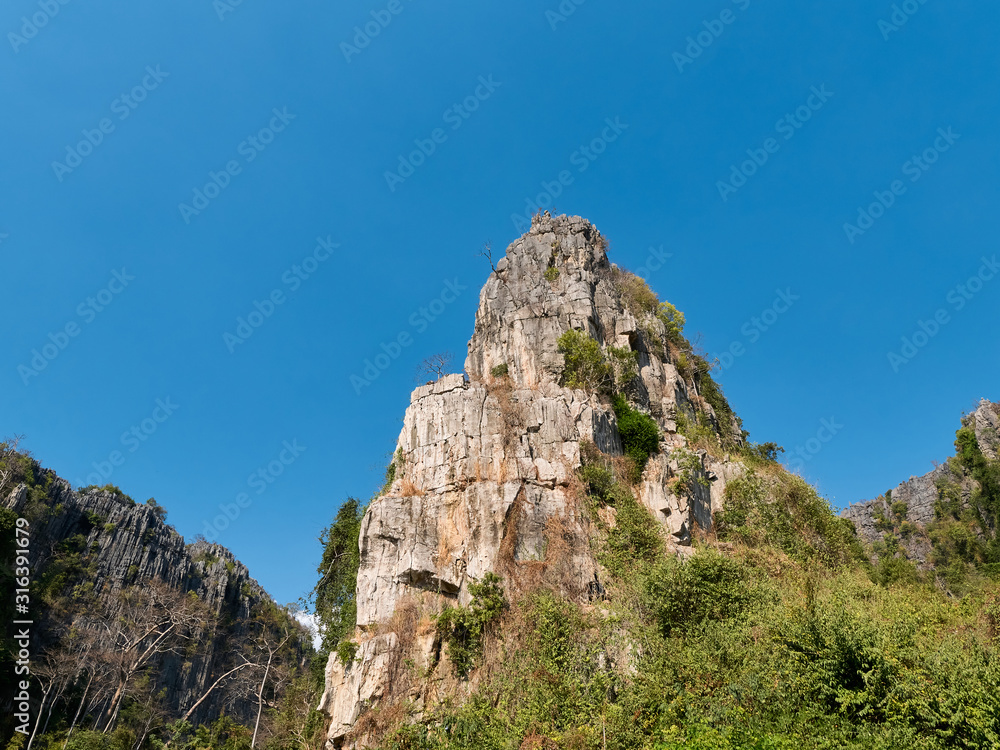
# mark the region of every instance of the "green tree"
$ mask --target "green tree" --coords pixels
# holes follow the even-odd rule
[[[349,498],[340,508],[332,524],[323,530],[320,541],[324,549],[323,556],[317,570],[321,577],[314,590],[315,610],[323,640],[322,651],[326,653],[333,651],[341,640],[351,634],[356,624],[357,607],[355,598],[357,575],[360,563],[359,540],[361,522],[364,510],[357,499]]]

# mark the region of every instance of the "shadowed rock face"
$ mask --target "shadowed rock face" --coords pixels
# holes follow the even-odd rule
[[[879,517],[889,519],[893,517],[892,505],[905,504],[905,520],[917,527],[917,533],[902,539],[901,543],[908,557],[923,568],[928,568],[931,546],[925,532],[927,526],[935,520],[935,507],[940,496],[939,485],[944,481],[958,486],[961,508],[969,508],[974,488],[974,481],[949,462],[920,477],[912,477],[891,490],[888,500],[885,496],[848,506],[841,515],[854,523],[858,535],[864,542],[871,544],[882,540],[886,530],[878,528]],[[987,458],[994,460],[998,458],[997,450],[1000,445],[1000,404],[994,404],[984,399],[979,404],[975,412],[967,418],[973,427],[981,450]]]
[[[665,336],[663,323],[650,315],[638,320],[624,305],[601,235],[593,225],[578,217],[537,216],[530,232],[511,244],[482,289],[464,374],[450,375],[414,390],[397,445],[398,465],[392,485],[370,504],[362,523],[357,591],[359,639],[363,645],[374,625],[387,623],[401,602],[417,600],[425,611],[436,611],[447,603],[469,603],[469,584],[492,570],[507,581],[525,567],[556,565],[551,549],[559,541],[559,585],[565,596],[584,601],[601,590],[601,571],[590,547],[591,525],[582,505],[578,479],[581,441],[591,441],[607,454],[623,453],[614,412],[607,400],[559,385],[565,362],[557,341],[570,328],[586,331],[604,347],[616,346],[637,351],[640,370],[636,401],[657,421],[665,437],[659,454],[651,457],[638,493],[678,547],[689,545],[693,526],[711,529],[713,508],[720,505],[725,482],[742,474],[739,464],[714,462],[699,453],[705,485],[695,484],[693,496],[676,496],[673,489],[686,439],[675,433],[678,409],[693,413],[692,399],[698,395],[695,382],[681,376],[662,346],[651,346],[651,335]],[[330,744],[339,746],[360,712],[359,695],[372,693],[380,671],[375,661],[388,645],[360,649],[357,661],[345,668],[334,653],[330,658],[323,707],[333,718]]]
[[[30,501],[28,486],[15,487],[3,501],[3,506],[31,519],[29,557],[33,580],[38,581],[56,558],[61,544],[79,535],[86,541],[79,545],[86,568],[80,579],[72,579],[67,586],[91,586],[103,612],[114,614],[117,594],[128,585],[158,580],[182,592],[194,592],[225,625],[215,637],[205,638],[196,654],[166,654],[153,670],[159,687],[166,689],[164,702],[169,714],[179,717],[201,697],[236,646],[246,640],[251,607],[270,598],[244,567],[224,546],[202,542],[189,545],[147,505],[137,505],[115,493],[102,491],[74,492],[66,481],[47,471],[51,481],[44,505]],[[225,690],[218,690],[193,713],[192,721],[212,720],[223,712],[245,722],[253,719],[255,708],[253,702],[232,700]],[[54,644],[65,631],[61,622],[48,618],[39,623],[33,645],[37,653]]]

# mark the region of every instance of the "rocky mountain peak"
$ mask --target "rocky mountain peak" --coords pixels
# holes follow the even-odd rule
[[[433,666],[434,632],[414,635],[412,621],[431,618],[445,606],[469,604],[470,585],[495,572],[513,589],[526,580],[541,580],[571,601],[586,602],[602,594],[601,568],[591,543],[594,533],[579,475],[586,451],[596,451],[607,464],[627,460],[612,390],[627,398],[630,407],[655,422],[655,449],[644,463],[632,492],[662,526],[667,543],[677,550],[689,547],[695,528],[711,529],[713,509],[721,506],[725,484],[743,473],[741,464],[689,444],[678,424],[698,425],[702,435],[726,436],[715,445],[742,445],[740,424],[708,374],[708,368],[681,334],[682,320],[672,319],[643,280],[609,263],[606,241],[593,225],[580,217],[536,215],[530,231],[510,244],[503,259],[491,260],[491,273],[482,290],[464,374],[449,375],[414,390],[404,418],[385,490],[369,504],[361,524],[357,601],[357,656],[346,665],[335,652],[330,658],[321,708],[330,715],[330,746],[340,747],[363,711],[398,683],[392,665],[404,660]],[[601,371],[615,356],[627,363],[627,375],[614,377],[614,388],[567,379],[567,360],[559,340],[573,329]],[[411,625],[397,624],[404,611]]]
[[[558,338],[569,328],[589,330],[600,340],[602,336],[598,308],[600,282],[608,277],[610,266],[606,253],[606,242],[594,225],[580,217],[552,216],[546,213],[535,217],[530,231],[509,245],[505,256],[495,263],[494,270],[482,291],[473,336],[469,344],[465,369],[470,378],[484,380],[497,368],[506,368],[515,383],[532,387],[557,380],[562,367],[562,358],[557,349]]]

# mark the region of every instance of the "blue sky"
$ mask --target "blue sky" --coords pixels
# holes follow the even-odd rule
[[[188,540],[226,509],[237,517],[218,535],[280,602],[293,600],[311,588],[320,551],[315,539],[347,496],[372,496],[396,439],[421,359],[447,349],[461,366],[488,266],[476,255],[486,241],[503,249],[520,233],[516,216],[563,176],[554,210],[588,217],[610,238],[612,261],[647,273],[653,289],[687,313],[688,331],[710,355],[738,352],[718,376],[753,439],[801,448],[798,467],[838,506],[876,495],[949,455],[958,417],[981,397],[1000,399],[995,328],[1000,306],[998,183],[1000,5],[984,2],[807,2],[746,0],[678,3],[534,2],[483,7],[451,1],[265,3],[200,0],[170,4],[10,0],[0,13],[3,170],[0,198],[0,250],[7,316],[0,368],[0,423],[3,434],[24,433],[35,456],[75,484],[102,468],[138,501],[154,496]],[[350,379],[402,333],[412,342],[358,395]]]

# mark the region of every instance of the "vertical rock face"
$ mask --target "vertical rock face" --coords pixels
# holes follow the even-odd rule
[[[34,583],[43,580],[50,566],[70,555],[79,555],[80,567],[66,574],[67,592],[75,599],[94,596],[103,612],[114,612],[117,595],[124,586],[158,580],[179,591],[194,593],[225,626],[201,643],[197,654],[166,653],[153,670],[158,688],[164,689],[164,706],[171,715],[180,716],[201,697],[232,654],[235,645],[246,639],[251,609],[259,602],[270,602],[269,596],[225,547],[200,541],[186,546],[183,538],[150,505],[139,505],[117,493],[101,490],[73,491],[68,482],[44,470],[45,497],[43,501],[24,484],[14,488],[4,500],[2,506],[30,520],[29,559]],[[251,701],[236,699],[219,689],[199,706],[190,718],[196,723],[224,713],[239,720],[251,721],[254,707]],[[46,619],[41,622],[33,646],[37,651],[54,645],[64,632],[62,623]]]
[[[443,604],[469,602],[469,584],[492,570],[508,581],[529,569],[554,581],[565,596],[583,601],[601,592],[601,571],[592,551],[590,522],[583,508],[578,478],[581,441],[591,441],[604,453],[622,454],[615,413],[607,399],[560,385],[565,363],[557,341],[570,328],[589,333],[603,348],[618,347],[636,351],[639,367],[633,399],[656,420],[666,438],[646,468],[637,496],[662,523],[675,546],[689,545],[693,527],[711,528],[713,506],[721,502],[724,482],[740,474],[740,465],[707,461],[704,453],[689,452],[675,425],[679,413],[693,414],[695,406],[716,418],[692,379],[683,377],[667,352],[665,324],[654,315],[633,313],[621,288],[622,274],[609,263],[604,239],[593,225],[578,217],[537,216],[529,233],[512,243],[482,290],[464,374],[449,376],[414,390],[397,445],[394,482],[369,507],[362,522],[357,590],[359,640],[364,642],[374,625],[386,623],[402,602],[418,602],[423,611],[438,611]],[[365,647],[347,669],[331,654],[323,707],[334,718],[330,730],[331,745],[339,746],[380,678],[375,661],[387,646]],[[704,481],[691,483],[694,494],[679,496],[673,491],[682,461]],[[551,550],[559,548],[558,572]]]

